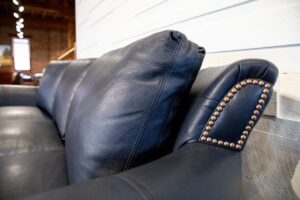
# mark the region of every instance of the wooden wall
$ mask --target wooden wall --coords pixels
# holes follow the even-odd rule
[[[98,57],[104,53],[156,32],[163,30],[172,29],[182,31],[194,42],[205,47],[208,53],[201,68],[227,64],[242,58],[265,58],[275,63],[280,69],[280,80],[276,86],[277,96],[273,98],[269,107],[274,109],[266,111],[272,114],[284,118],[296,120],[286,112],[277,112],[281,95],[280,88],[290,88],[289,84],[300,84],[300,11],[300,0],[233,0],[229,1],[223,0],[190,0],[186,1],[178,0],[116,0],[112,1],[106,0],[76,0],[76,34],[77,58]],[[300,91],[284,91],[298,102],[300,101]],[[282,74],[289,74],[294,77],[292,83]]]

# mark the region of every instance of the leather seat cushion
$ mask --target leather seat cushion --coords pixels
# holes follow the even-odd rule
[[[66,171],[65,152],[63,143],[60,139],[59,134],[55,125],[52,121],[37,121],[23,120],[1,120],[0,125],[0,199],[11,199],[28,195],[67,185],[68,181]]]
[[[41,121],[47,121],[51,120],[50,116],[45,112],[37,107],[29,106],[3,106],[5,107],[0,107],[0,120],[25,120],[36,121],[34,120]]]

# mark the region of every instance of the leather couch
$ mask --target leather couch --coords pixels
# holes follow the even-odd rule
[[[259,119],[269,100],[278,74],[277,68],[270,62],[258,59],[241,60],[227,66],[206,68],[198,73],[206,50],[187,39],[183,34],[175,31],[164,31],[135,42],[125,47],[108,53],[97,59],[88,59],[68,61],[54,61],[50,62],[41,81],[39,88],[34,87],[5,85],[0,86],[0,199],[17,199],[25,197],[29,199],[239,199],[241,179],[241,166],[240,153],[245,146],[251,131]]]

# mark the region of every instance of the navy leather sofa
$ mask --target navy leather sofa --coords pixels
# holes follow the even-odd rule
[[[0,199],[122,199],[239,199],[241,179],[241,164],[240,155],[252,130],[269,101],[278,72],[276,67],[268,61],[256,59],[242,60],[227,66],[206,68],[198,73],[206,50],[187,39],[183,34],[175,31],[164,31],[140,40],[120,49],[108,53],[97,59],[90,59],[67,61],[51,61],[47,67],[39,88],[22,86],[0,86]]]

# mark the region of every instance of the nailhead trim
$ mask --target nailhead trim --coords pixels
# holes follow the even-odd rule
[[[254,79],[248,79],[242,81],[238,83],[227,93],[223,99],[218,105],[213,113],[210,117],[200,136],[200,141],[205,143],[212,144],[225,147],[228,148],[237,150],[241,150],[244,145],[245,145],[245,141],[253,128],[255,123],[258,119],[258,115],[260,114],[262,109],[265,105],[265,101],[270,93],[271,84],[267,83],[263,82],[265,81]],[[254,111],[243,131],[241,135],[240,134],[240,139],[235,143],[226,141],[218,140],[209,136],[209,133],[212,129],[216,122],[216,121],[230,100],[244,87],[251,84],[254,85],[259,85],[260,87],[264,87],[262,93]]]

